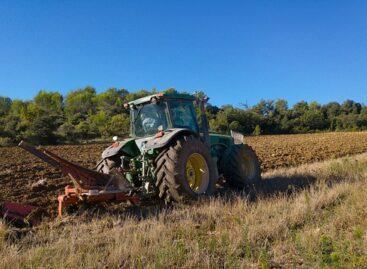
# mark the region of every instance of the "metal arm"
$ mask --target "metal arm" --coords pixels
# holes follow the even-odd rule
[[[99,189],[106,188],[111,181],[111,176],[88,169],[72,163],[62,158],[51,152],[44,149],[39,150],[23,141],[19,142],[19,147],[20,147],[44,161],[57,169],[61,170],[63,174],[68,176],[72,179],[75,184],[83,189]]]

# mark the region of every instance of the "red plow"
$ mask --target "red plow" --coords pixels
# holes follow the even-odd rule
[[[58,216],[61,217],[65,209],[72,205],[84,204],[94,204],[106,202],[129,202],[133,204],[138,204],[140,200],[139,196],[135,195],[125,184],[121,183],[126,181],[121,176],[104,174],[78,165],[70,162],[45,149],[38,149],[22,141],[18,146],[22,148],[62,172],[63,176],[69,176],[74,186],[66,185],[64,194],[58,196]],[[0,207],[0,216],[13,223],[20,223],[34,225],[38,223],[37,214],[38,208],[34,206],[9,202],[5,202]]]

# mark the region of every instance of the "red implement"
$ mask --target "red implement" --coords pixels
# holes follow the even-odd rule
[[[126,202],[128,201],[133,204],[139,204],[140,200],[138,196],[134,195],[130,195],[126,193],[120,191],[114,192],[99,192],[96,190],[85,190],[74,188],[68,185],[65,188],[65,195],[59,195],[58,198],[59,205],[58,208],[58,213],[59,217],[62,217],[64,209],[71,205],[77,205],[81,200],[89,204],[94,204],[104,202]]]
[[[34,206],[30,205],[18,204],[20,203],[4,202],[0,209],[0,216],[4,218],[6,220],[13,223],[20,224],[27,224],[34,225],[38,223],[40,221],[35,218],[34,213],[36,212],[38,208]]]
[[[64,209],[71,205],[76,205],[80,203],[92,204],[106,202],[126,202],[128,201],[134,204],[138,204],[140,200],[138,196],[131,193],[131,189],[122,187],[120,187],[120,178],[115,175],[110,175],[101,173],[81,166],[70,162],[45,149],[38,149],[22,141],[19,146],[62,172],[66,176],[70,177],[74,186],[66,186],[64,194],[59,196],[58,199],[59,204],[58,211],[59,216],[62,216],[63,210]]]

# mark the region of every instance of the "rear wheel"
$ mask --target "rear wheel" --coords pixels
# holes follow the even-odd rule
[[[173,200],[178,202],[195,199],[203,195],[210,195],[214,192],[217,179],[218,178],[216,168],[210,155],[209,149],[197,138],[191,135],[192,136],[184,136],[177,139],[166,149],[159,154],[155,161],[155,174],[157,179],[156,184],[159,191],[159,197],[163,198],[167,203]]]
[[[229,184],[237,188],[242,188],[250,186],[257,185],[261,182],[261,173],[260,164],[257,156],[253,149],[249,146],[245,144],[241,144],[239,145],[234,145],[227,149],[222,158],[220,164],[220,171],[224,176]]]

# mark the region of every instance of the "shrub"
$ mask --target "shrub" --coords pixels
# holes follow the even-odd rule
[[[15,144],[13,143],[12,139],[11,139],[7,137],[0,137],[0,146],[10,146]]]
[[[256,125],[256,126],[253,132],[253,135],[258,136],[261,134],[261,129],[259,125]]]

